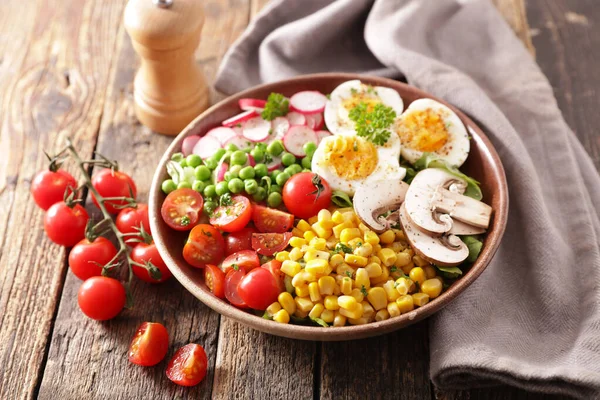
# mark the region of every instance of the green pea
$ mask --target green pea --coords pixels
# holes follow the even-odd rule
[[[290,166],[288,167],[286,167],[283,171],[283,172],[288,174],[291,177],[294,173],[294,169]]]
[[[228,183],[229,182],[223,181],[217,184],[215,188],[216,194],[216,195],[220,196],[224,194],[229,192]]]
[[[309,169],[306,169],[306,168],[301,171],[302,172],[313,172]]]
[[[204,203],[203,210],[205,214],[210,216],[214,210],[218,207],[218,204],[215,202],[211,201],[207,201]]]
[[[218,148],[212,156],[211,158],[217,160],[215,161],[220,161],[220,160],[226,152],[226,150],[222,148]]]
[[[171,160],[178,162],[184,159],[183,153],[179,152],[178,153],[174,153],[171,157]]]
[[[180,167],[186,167],[188,166],[187,162],[185,158],[182,159],[177,162],[182,166]]]
[[[278,174],[276,178],[275,177],[276,182],[279,186],[283,186],[285,183],[290,177],[289,173],[283,172],[279,174]]]
[[[259,187],[257,182],[253,179],[248,179],[244,181],[244,188],[246,192],[247,193],[251,195],[255,194],[257,191]]]
[[[186,157],[186,159],[187,165],[195,168],[202,164],[202,160],[201,157],[195,154],[191,154]]]
[[[317,145],[313,142],[308,142],[304,144],[303,149],[306,155],[312,158],[312,156],[316,150],[317,149]]]
[[[301,166],[304,168],[309,169],[311,168],[311,161],[312,161],[310,157],[308,156],[307,156],[303,158],[301,162]]]
[[[277,169],[271,172],[270,176],[272,180],[276,180],[277,176],[282,173],[282,171]]]
[[[177,185],[177,189],[186,188],[192,188],[192,186],[189,182],[185,181],[182,181]]]
[[[281,157],[282,164],[285,166],[289,166],[295,163],[296,161],[296,159],[294,155],[290,153],[286,152],[284,152]]]
[[[242,151],[236,151],[231,154],[230,161],[230,163],[234,165],[245,165],[248,159],[247,154]]]
[[[177,185],[175,183],[172,179],[168,179],[164,181],[163,180],[162,186],[161,186],[164,193],[168,194],[177,189]]]
[[[250,166],[245,166],[247,167],[242,168],[239,173],[239,177],[243,180],[248,179],[253,179],[255,176],[255,172],[254,168]]]
[[[226,150],[233,152],[234,152],[240,149],[235,145],[236,144],[231,143],[227,145]]]
[[[206,183],[201,181],[195,180],[192,185],[192,189],[202,194],[206,186]]]
[[[244,189],[244,183],[241,179],[237,178],[234,178],[228,182],[228,190],[235,194],[242,192]]]
[[[203,181],[208,180],[211,176],[211,172],[209,168],[204,165],[200,165],[195,168],[195,175],[196,179]]]
[[[274,184],[270,187],[269,193],[278,192],[276,193],[281,193],[282,191],[282,190],[281,186]]]
[[[276,192],[273,192],[268,195],[267,204],[271,207],[278,207],[282,202],[282,198],[281,194]]]
[[[257,147],[253,148],[250,153],[256,162],[260,162],[263,160],[264,156],[264,151],[261,149]]]
[[[212,198],[216,196],[216,186],[212,184],[210,184],[206,186],[204,190],[204,194],[205,198]]]
[[[261,150],[263,153],[266,152],[267,148],[267,145],[263,143],[257,143],[255,146],[255,148]]]
[[[240,165],[232,165],[229,169],[228,171],[231,172],[234,178],[239,177],[240,171],[244,168]]]
[[[253,199],[258,202],[265,200],[265,199],[267,196],[267,192],[265,188],[259,186],[256,192],[253,196]]]
[[[250,153],[252,149],[250,148],[252,147],[245,147],[247,148],[243,148],[242,151],[248,154]]]
[[[205,166],[209,168],[211,170],[215,170],[218,164],[218,161],[212,158],[210,158],[205,161]]]
[[[227,171],[224,175],[224,177],[225,181],[229,181],[234,178],[235,178],[230,171]]]
[[[227,162],[227,164],[230,160],[230,157],[232,153],[233,152],[227,151],[225,151],[217,161],[220,162]]]
[[[284,151],[284,147],[282,142],[281,140],[277,140],[272,142],[267,146],[267,151],[270,155],[274,156],[278,156]]]
[[[255,175],[255,176],[260,178],[268,175],[268,169],[266,165],[261,163],[254,165]]]
[[[294,175],[302,171],[302,167],[298,164],[294,164],[285,169],[287,170],[288,168],[291,172],[290,175]]]

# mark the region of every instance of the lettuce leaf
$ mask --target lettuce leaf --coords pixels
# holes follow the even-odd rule
[[[476,236],[460,236],[461,240],[466,244],[469,250],[469,255],[466,260],[466,262],[473,263],[478,257],[483,245],[482,241]]]
[[[348,194],[342,191],[338,190],[334,190],[332,193],[332,197],[331,199],[333,203],[340,207],[352,207],[353,204]]]

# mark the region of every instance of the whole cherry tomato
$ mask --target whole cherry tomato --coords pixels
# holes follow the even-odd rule
[[[51,205],[44,218],[44,228],[47,235],[54,243],[69,247],[73,246],[85,237],[85,230],[89,217],[87,212],[81,205],[77,204],[71,208],[63,201]]]
[[[116,219],[116,226],[121,233],[139,233],[141,226],[146,233],[151,234],[149,222],[148,209],[148,205],[143,203],[137,203],[136,208],[130,207],[121,210]],[[129,237],[125,242],[131,243]]]
[[[108,320],[117,316],[126,304],[126,292],[124,287],[118,280],[103,276],[96,276],[88,279],[83,283],[78,292],[78,303],[83,313],[90,318],[97,320]]]
[[[170,361],[166,371],[167,377],[173,382],[182,386],[195,386],[203,380],[207,373],[208,361],[206,353],[201,345],[192,343],[182,347],[178,350]]]
[[[100,276],[102,272],[102,267],[112,260],[117,253],[117,250],[111,241],[103,237],[97,237],[92,243],[87,239],[83,239],[74,246],[69,255],[69,266],[74,275],[80,279],[85,280],[94,276]]]
[[[239,308],[246,308],[248,307],[244,301],[240,296],[238,289],[239,284],[245,275],[245,271],[243,267],[238,268],[240,269],[230,269],[226,276],[225,281],[225,296],[230,303],[235,306]]]
[[[278,281],[268,269],[264,268],[256,268],[246,274],[241,280],[238,285],[238,293],[241,298],[250,308],[258,310],[265,310],[271,304],[277,301],[278,296],[281,292],[281,288]]]
[[[45,170],[38,173],[34,178],[31,184],[31,193],[34,200],[39,207],[46,210],[54,204],[63,200],[65,192],[70,186],[73,190],[77,188],[77,183],[71,174],[64,170],[59,169],[55,172],[50,170]]]
[[[328,208],[331,203],[332,191],[328,183],[318,175],[310,172],[304,172],[293,175],[285,184],[283,188],[282,195],[285,206],[289,211],[297,217],[307,219],[317,214],[322,209]]]
[[[131,258],[135,263],[145,264],[149,261],[160,270],[161,278],[158,280],[153,279],[147,269],[137,265],[132,265],[133,273],[140,279],[146,282],[153,283],[161,283],[171,278],[172,274],[160,255],[154,243],[154,242],[148,244],[143,242],[136,245],[131,252]]]
[[[238,231],[230,233],[225,237],[226,245],[226,255],[230,255],[237,252],[244,250],[252,250],[252,233],[256,233],[258,231],[253,227],[246,227]]]
[[[102,197],[132,197],[135,199],[137,195],[137,189],[135,184],[130,176],[122,172],[109,169],[103,169],[92,178],[92,185]],[[115,214],[119,212],[121,208],[117,206],[123,206],[127,204],[127,202],[122,200],[112,200],[104,203],[108,213]],[[93,202],[98,206],[96,198],[92,195]]]
[[[168,331],[162,324],[153,322],[145,322],[140,325],[135,334],[130,345],[128,356],[129,361],[135,364],[143,366],[152,366],[158,364],[166,355],[168,351],[169,339]]]

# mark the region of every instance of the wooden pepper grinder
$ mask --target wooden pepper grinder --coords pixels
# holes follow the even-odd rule
[[[134,89],[135,111],[140,122],[157,132],[169,135],[176,135],[190,122],[209,106],[209,92],[201,68],[195,63],[194,52],[200,42],[200,35],[204,20],[202,1],[196,0],[130,0],[125,8],[124,19],[125,27],[132,40],[134,48],[141,58],[141,66],[134,79]]]

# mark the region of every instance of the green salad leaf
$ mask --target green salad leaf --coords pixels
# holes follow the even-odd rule
[[[463,273],[461,269],[457,267],[446,267],[436,266],[436,268],[440,274],[444,277],[452,279],[461,276]]]
[[[441,159],[434,153],[424,153],[422,157],[414,163],[414,168],[420,171],[427,168],[436,168],[443,169],[453,175],[466,181],[468,185],[464,195],[471,197],[477,200],[481,200],[483,196],[479,186],[479,182],[463,173],[456,167],[449,164],[445,161]]]
[[[469,255],[465,261],[470,263],[475,262],[482,248],[483,242],[476,236],[460,236],[461,240],[466,244],[469,250]]]
[[[332,199],[331,199],[333,203],[340,207],[351,207],[353,204],[348,194],[342,191],[338,190],[334,190],[332,193]]]
[[[329,327],[329,324],[324,321],[323,319],[319,318],[314,318],[310,317],[311,321],[312,321],[318,325],[322,326],[323,327]]]

